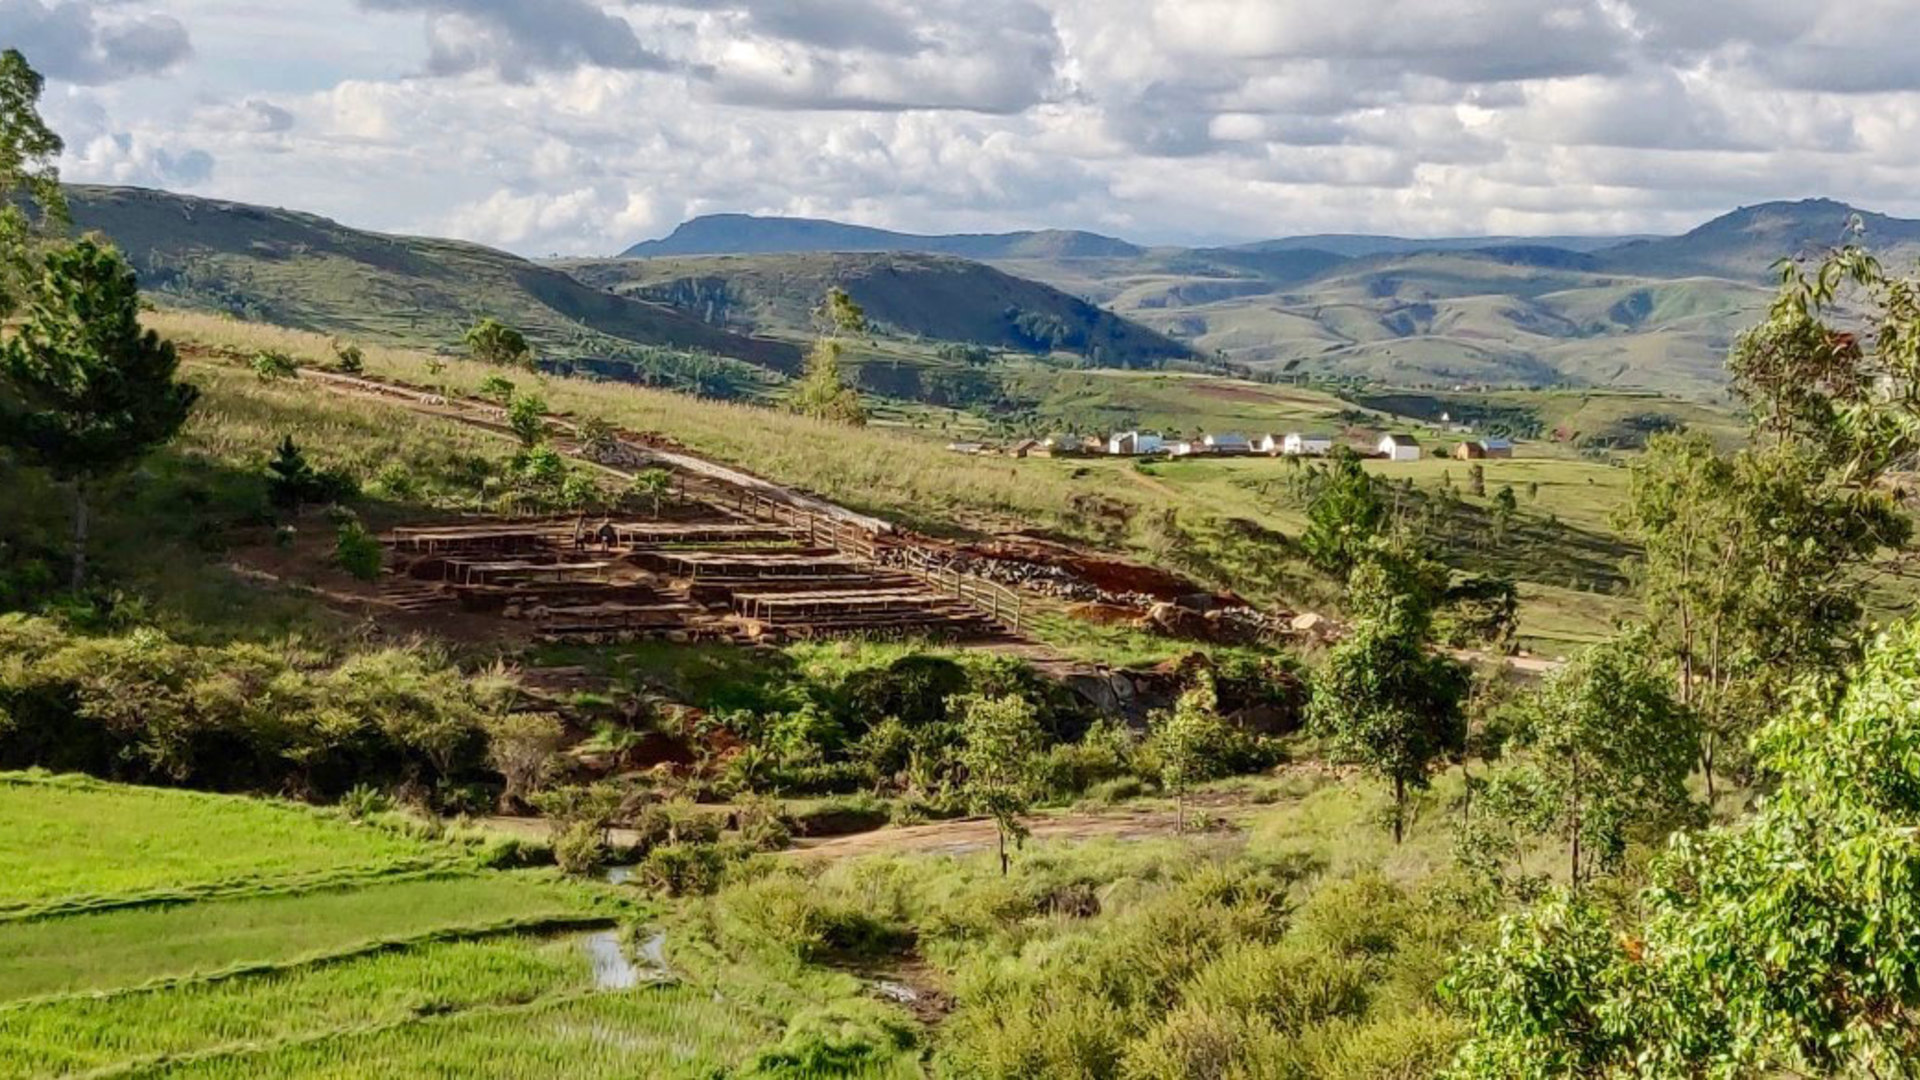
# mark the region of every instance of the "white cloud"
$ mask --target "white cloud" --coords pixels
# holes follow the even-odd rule
[[[1149,242],[1252,238],[1319,230],[1415,233],[1677,230],[1740,202],[1823,193],[1889,212],[1920,215],[1920,70],[1900,29],[1920,17],[1920,0],[1832,0],[1816,7],[1774,0],[1201,0],[563,0],[148,0],[82,5],[76,0],[0,0],[0,30],[23,12],[86,14],[85,49],[48,46],[49,114],[73,143],[64,166],[73,179],[198,185],[202,191],[313,210],[369,227],[456,235],[530,252],[612,252],[694,214],[727,210],[825,215],[923,232],[1052,226],[1100,228]],[[104,86],[99,66],[73,63],[121,40],[100,30],[145,22],[193,34],[194,52],[162,60],[165,77]],[[272,27],[327,33],[331,48],[300,58],[270,44]]]

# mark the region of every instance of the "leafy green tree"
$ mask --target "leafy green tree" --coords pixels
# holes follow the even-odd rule
[[[199,394],[195,387],[174,381],[179,362],[172,344],[140,326],[138,289],[134,272],[113,249],[86,240],[46,254],[43,271],[34,283],[25,321],[0,350],[0,441],[29,463],[44,467],[72,485],[75,507],[71,585],[77,590],[85,584],[90,487],[175,437]]]
[[[1484,497],[1486,493],[1485,482],[1485,471],[1484,466],[1478,463],[1473,463],[1469,469],[1469,493],[1475,497]]]
[[[473,358],[482,362],[512,367],[532,368],[534,359],[530,343],[520,331],[488,316],[469,329],[465,337],[465,342]]]
[[[1469,687],[1468,669],[1450,658],[1432,652],[1417,619],[1404,616],[1363,619],[1333,650],[1313,681],[1308,714],[1310,729],[1327,740],[1336,757],[1360,764],[1365,770],[1391,785],[1393,796],[1391,826],[1396,844],[1403,840],[1410,792],[1427,788],[1434,765],[1463,749],[1466,731],[1462,705]]]
[[[532,449],[544,440],[547,428],[546,416],[548,409],[544,399],[536,395],[528,394],[515,397],[507,407],[507,424],[520,442],[523,451]]]
[[[1471,1036],[1453,1071],[1460,1078],[1911,1077],[1920,1017],[1920,798],[1920,624],[1895,626],[1849,674],[1838,697],[1810,692],[1769,722],[1755,738],[1755,752],[1780,785],[1755,813],[1742,822],[1677,836],[1653,866],[1635,918],[1620,926],[1590,903],[1555,901],[1504,921],[1496,944],[1469,954],[1446,987],[1471,1020]]]
[[[1015,694],[997,697],[969,695],[956,700],[964,744],[958,758],[966,773],[963,793],[972,812],[991,817],[996,825],[1000,866],[1003,876],[1009,871],[1008,841],[1019,844],[1030,833],[1022,817],[1030,809],[1034,794],[1034,759],[1044,739],[1032,704]]]
[[[672,472],[663,468],[649,468],[636,473],[633,477],[630,490],[633,496],[647,503],[650,507],[652,516],[658,518],[661,513],[663,499],[670,493],[672,485]]]
[[[1697,731],[1691,715],[1671,699],[1668,676],[1650,661],[1646,641],[1637,633],[1586,649],[1549,678],[1538,694],[1522,708],[1518,741],[1531,751],[1525,767],[1537,778],[1534,786],[1551,810],[1551,828],[1567,845],[1569,885],[1577,890],[1601,871],[1617,868],[1635,827],[1682,824],[1691,807],[1686,782],[1696,758]]]
[[[1164,787],[1176,797],[1176,828],[1184,830],[1186,822],[1186,797],[1192,786],[1220,775],[1224,752],[1232,740],[1226,724],[1219,714],[1217,692],[1212,674],[1203,671],[1198,674],[1193,685],[1181,694],[1173,709],[1161,712],[1151,718],[1149,746]]]
[[[63,148],[62,140],[44,124],[37,109],[45,82],[16,48],[0,52],[0,316],[12,315],[24,301],[35,276],[38,243],[48,237],[63,234],[71,221],[56,165]]]
[[[510,713],[483,721],[487,736],[489,762],[505,781],[500,800],[502,812],[511,813],[527,805],[527,800],[539,793],[556,772],[565,733],[561,718],[552,713]]]
[[[1337,447],[1325,471],[1319,475],[1308,506],[1309,525],[1299,540],[1311,563],[1326,572],[1347,575],[1373,539],[1385,529],[1389,510],[1372,478],[1367,474],[1358,456],[1348,449]]]
[[[383,568],[383,550],[378,538],[356,519],[348,518],[338,525],[336,535],[335,561],[342,569],[363,582],[377,581]]]
[[[863,336],[871,332],[871,326],[864,310],[844,288],[836,286],[829,289],[820,307],[814,314],[828,337],[853,336]]]

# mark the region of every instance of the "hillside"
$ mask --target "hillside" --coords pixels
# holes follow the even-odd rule
[[[1103,366],[1148,367],[1191,355],[1191,349],[1143,326],[1046,285],[1019,278],[980,263],[939,255],[846,253],[566,261],[557,265],[589,285],[652,303],[671,305],[713,326],[746,333],[801,336],[811,333],[812,311],[831,286],[845,288],[884,333],[1037,353],[1076,352]]]
[[[974,254],[1009,274],[1040,281],[1246,368],[1400,385],[1573,386],[1652,390],[1711,400],[1724,392],[1724,357],[1739,328],[1752,323],[1771,299],[1771,266],[1780,256],[1816,253],[1841,242],[1854,209],[1835,201],[1812,200],[1743,207],[1675,238],[1475,237],[1431,239],[1335,234],[1279,238],[1235,247],[1108,250],[1063,244],[1048,252],[1013,244]],[[1920,223],[1861,212],[1865,242],[1896,267],[1920,257]],[[733,217],[722,232],[732,251],[774,248],[789,241],[792,223]],[[916,251],[930,240],[814,223],[808,225],[815,239]],[[685,244],[695,245],[715,227],[697,222],[687,225]]]
[[[597,291],[556,270],[480,245],[438,239],[391,236],[357,230],[315,215],[141,189],[70,185],[68,192],[76,228],[105,233],[140,270],[143,288],[166,303],[375,342],[430,347],[454,346],[477,317],[490,314],[523,329],[547,357],[608,357],[650,348],[706,352],[786,371],[798,365],[798,352],[792,345],[726,333],[667,307]]]
[[[975,259],[1036,257],[1051,258],[1139,255],[1143,250],[1122,240],[1085,232],[1060,230],[941,236],[919,235],[813,219],[721,214],[696,218],[683,224],[666,238],[639,243],[621,253],[623,258],[699,255],[846,252],[912,252],[950,255]]]

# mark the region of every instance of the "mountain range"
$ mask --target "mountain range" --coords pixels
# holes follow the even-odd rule
[[[1723,358],[1737,334],[1764,315],[1778,258],[1816,254],[1846,239],[1851,222],[1892,270],[1909,270],[1920,255],[1920,223],[1862,211],[1825,199],[1744,207],[1676,237],[1489,237],[1430,240],[1353,235],[1292,237],[1228,248],[1150,248],[1091,233],[1054,231],[928,237],[803,219],[727,215],[697,219],[618,258],[537,262],[467,242],[366,232],[306,213],[138,189],[76,186],[68,189],[77,226],[105,233],[131,257],[147,290],[165,302],[378,342],[452,348],[475,319],[489,314],[524,328],[548,357],[596,360],[653,349],[712,354],[783,372],[796,370],[817,300],[834,285],[848,289],[902,356],[931,355],[944,342],[1026,353],[1073,352],[1094,366],[1147,367],[1196,361],[1397,386],[1622,386],[1707,398],[1724,393]]]

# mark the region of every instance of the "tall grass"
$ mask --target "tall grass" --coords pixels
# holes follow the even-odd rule
[[[466,928],[488,928],[580,917],[591,909],[589,899],[577,889],[539,873],[487,873],[473,876],[399,881],[346,890],[208,901],[158,908],[142,908],[0,924],[0,1002],[65,993],[120,990],[156,981],[206,977],[256,965],[288,964]]]
[[[82,996],[0,1010],[0,1079],[63,1075],[131,1064],[162,1055],[192,1054],[241,1043],[264,1043],[490,1005],[530,1002],[549,994],[584,990],[592,985],[591,964],[575,938],[514,937],[445,943],[254,976],[108,997]]]
[[[173,790],[108,784],[80,777],[0,773],[0,889],[0,913],[66,898],[128,896],[160,890],[185,890],[238,881],[256,883],[371,867],[400,869],[446,858],[446,850],[376,829],[359,827],[294,804]]]
[[[484,1009],[357,1033],[344,1033],[304,1043],[196,1060],[142,1074],[184,1080],[360,1080],[370,1077],[422,1077],[567,1078],[582,1080],[705,1078],[725,1075],[775,1032],[745,1016],[710,991],[688,987],[655,987],[635,991],[594,995],[516,1008]]]

